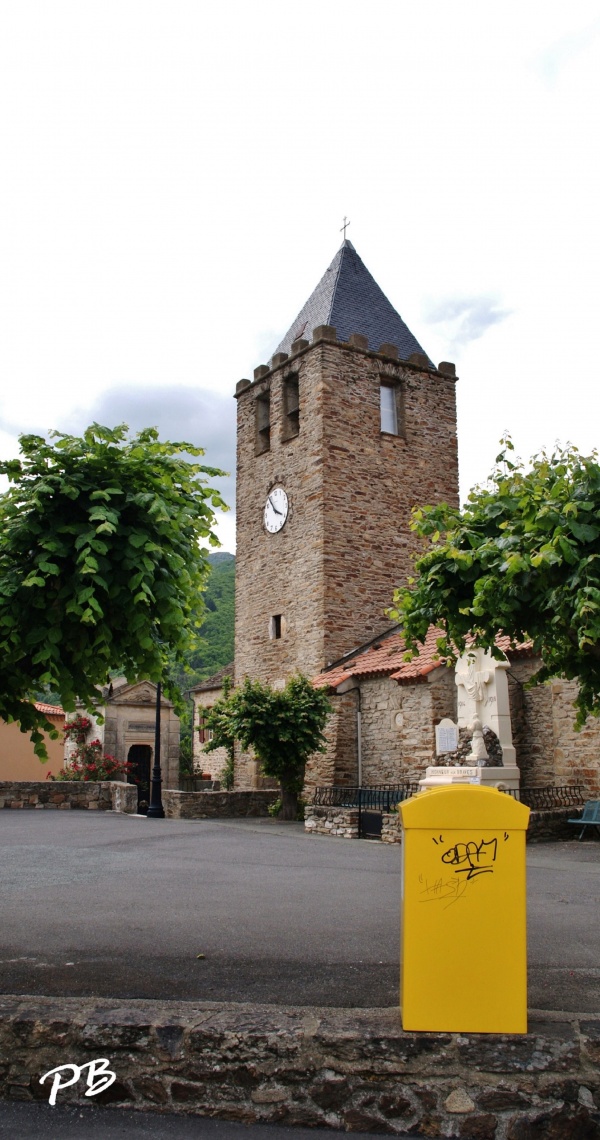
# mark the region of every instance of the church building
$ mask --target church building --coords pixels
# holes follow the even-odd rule
[[[437,659],[434,630],[416,661],[404,662],[401,633],[386,616],[395,589],[409,578],[418,543],[409,526],[413,506],[445,502],[459,504],[454,364],[444,361],[435,366],[373,278],[349,240],[344,243],[270,359],[237,385],[237,512],[235,685],[250,677],[281,688],[296,670],[327,688],[335,710],[328,727],[328,752],[314,757],[307,769],[307,790],[320,785],[367,785],[418,781],[435,758],[437,725],[457,716],[455,672]],[[522,786],[580,784],[588,795],[600,795],[600,721],[590,718],[580,734],[573,732],[575,683],[560,680],[529,690],[527,681],[540,665],[525,645],[508,654],[507,675],[513,738]],[[235,788],[260,787],[261,775],[250,756],[240,753],[235,759]],[[218,695],[205,682],[201,704],[211,705]]]

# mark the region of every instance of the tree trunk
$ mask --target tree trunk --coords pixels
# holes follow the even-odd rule
[[[298,794],[290,791],[281,786],[281,793],[282,807],[278,818],[285,820],[296,820],[298,811]]]

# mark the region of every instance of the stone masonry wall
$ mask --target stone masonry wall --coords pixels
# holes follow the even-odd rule
[[[273,683],[285,680],[295,669],[312,676],[319,672],[323,662],[324,594],[321,570],[324,544],[322,504],[323,463],[321,349],[297,355],[292,364],[275,369],[268,378],[238,396],[236,523],[237,536],[236,589],[235,683],[239,684],[246,675]],[[283,380],[290,370],[299,374],[300,434],[288,440],[282,439],[283,411]],[[285,527],[275,535],[264,531],[263,512],[268,493],[276,484],[285,487],[290,509]],[[270,390],[271,449],[256,456],[255,409],[256,397]],[[269,619],[276,614],[283,615],[282,638],[273,640],[269,635]]]
[[[388,624],[384,611],[391,603],[393,585],[402,582],[410,570],[410,554],[416,542],[409,528],[410,509],[416,502],[458,501],[454,377],[322,338],[257,379],[253,385],[238,393],[236,620],[236,683],[246,675],[277,683],[297,669],[314,676],[326,664],[382,630]],[[379,390],[382,377],[397,382],[403,390],[404,416],[403,435],[391,436],[380,432]],[[288,520],[278,535],[265,533],[262,513],[268,492],[277,484],[286,488],[290,507]],[[283,383],[290,372],[299,375],[300,433],[292,439],[283,438]],[[256,455],[255,400],[269,389],[271,402],[271,449]],[[282,638],[269,638],[269,618],[282,614]]]
[[[540,665],[539,657],[512,662],[508,675],[510,709],[514,743],[523,786],[546,786],[556,784],[554,769],[554,747],[552,721],[552,695],[549,686],[544,685],[529,689],[524,686]]]
[[[45,781],[41,782],[0,782],[0,808],[14,809],[57,810],[83,809],[104,811],[112,809],[112,782],[101,783],[77,781]]]
[[[252,755],[242,750],[236,742],[234,749],[234,781],[236,790],[250,790],[256,786],[258,778],[258,766]]]
[[[136,785],[123,782],[118,782],[114,781],[110,783],[112,799],[112,811],[121,812],[127,814],[137,814],[138,802],[138,790]]]
[[[105,811],[111,810],[131,814],[137,812],[137,789],[135,785],[119,781],[96,782],[78,781],[62,781],[22,782],[0,782],[0,809],[42,810],[68,810],[75,809]]]
[[[223,689],[209,689],[211,690],[191,691],[193,707],[192,744],[193,765],[195,773],[209,773],[212,779],[220,779],[222,771],[228,760],[227,750],[223,747],[209,752],[205,752],[205,744],[201,742],[198,729],[200,724],[200,716],[213,706],[223,695]]]
[[[586,788],[589,798],[598,798],[600,794],[600,720],[589,716],[580,732],[575,732],[573,704],[577,692],[576,683],[563,680],[555,680],[550,683],[552,698],[552,718],[554,749],[554,768],[557,784],[568,783],[581,784]]]
[[[336,807],[332,808],[310,805],[305,808],[305,830],[311,834],[318,834],[355,839],[359,837],[358,829],[359,813],[358,809]]]
[[[308,799],[314,787],[335,785],[354,786],[358,784],[357,725],[358,690],[351,690],[347,693],[330,695],[333,712],[329,718],[325,729],[326,749],[325,753],[315,753],[310,757],[306,767],[304,795]]]
[[[402,839],[402,832],[399,813],[395,811],[382,813],[382,824],[381,841],[387,843],[401,843]]]
[[[404,760],[403,747],[403,729],[396,724],[396,717],[401,713],[403,692],[396,682],[388,678],[376,678],[361,682],[361,724],[363,784],[367,785],[399,782]]]
[[[402,686],[402,710],[404,718],[402,746],[405,762],[406,778],[417,781],[423,777],[426,767],[432,763],[435,755],[435,725],[443,715],[453,715],[443,711],[446,706],[445,698],[455,700],[456,687],[449,671],[441,667],[428,675],[427,682],[410,686]],[[450,688],[450,680],[454,688],[454,693]]]
[[[536,811],[531,812],[526,838],[527,842],[539,842],[563,840],[573,840],[579,835],[579,831],[575,825],[567,823],[569,819],[578,819],[582,813],[582,808],[571,808]]]
[[[406,780],[414,781],[423,777],[427,766],[435,761],[435,724],[444,717],[455,717],[455,687],[453,670],[440,668],[429,674],[425,682],[401,686],[389,678],[375,678],[361,682],[363,784],[396,783]]]
[[[380,633],[390,623],[386,615],[395,585],[404,585],[412,570],[412,554],[417,550],[417,540],[409,526],[413,506],[447,501],[458,506],[458,474],[456,425],[455,378],[383,355],[326,342],[322,348],[324,466],[323,506],[325,581],[324,605],[325,621],[324,662],[329,662]],[[403,413],[398,436],[380,432],[380,382],[392,382],[400,387]]]
[[[200,819],[268,816],[268,806],[275,802],[280,794],[276,791],[191,792],[184,792],[168,790],[162,792],[163,804],[167,818],[188,819]]]
[[[527,689],[526,683],[540,665],[538,657],[512,663],[509,676],[509,693],[511,700],[511,716],[518,764],[521,770],[523,787],[578,784],[584,786],[587,798],[597,798],[600,794],[600,720],[589,716],[580,733],[574,730],[575,713],[573,705],[577,692],[576,682],[557,679]]]
[[[551,810],[531,811],[526,838],[526,843],[574,839],[578,834],[577,827],[567,822],[571,818],[577,818],[581,815],[582,809],[570,807]],[[399,812],[391,812],[382,814],[382,831],[381,838],[383,842],[399,844],[402,840],[402,833]]]
[[[403,1032],[397,1009],[363,1010],[304,1008],[194,1002],[110,1001],[70,998],[26,998],[1,995],[0,1010],[0,1096],[7,1099],[48,1101],[50,1081],[40,1084],[40,1077],[66,1062],[82,1066],[97,1058],[106,1057],[117,1080],[92,1101],[160,1112],[181,1112],[243,1122],[326,1127],[343,1130],[470,1140],[594,1140],[600,1135],[600,1020],[539,1014],[526,1035],[468,1034]],[[87,1105],[85,1078],[58,1093],[57,1103]]]

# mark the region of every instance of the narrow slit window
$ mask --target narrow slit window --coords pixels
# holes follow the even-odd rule
[[[281,639],[282,635],[282,614],[272,615],[270,622],[270,639]]]
[[[299,412],[299,379],[297,374],[292,374],[284,378],[283,386],[285,423],[284,424],[284,438],[290,438],[299,434],[300,429]]]
[[[398,423],[395,388],[389,385],[381,384],[380,391],[381,431],[394,435],[398,434]]]
[[[257,397],[256,402],[256,448],[257,454],[270,450],[270,393],[267,392]]]

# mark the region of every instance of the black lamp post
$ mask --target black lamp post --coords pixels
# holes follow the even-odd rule
[[[165,818],[165,813],[162,802],[161,793],[162,778],[161,773],[161,685],[158,681],[156,696],[155,735],[154,760],[151,781],[151,788],[150,801],[147,813],[147,818]]]

